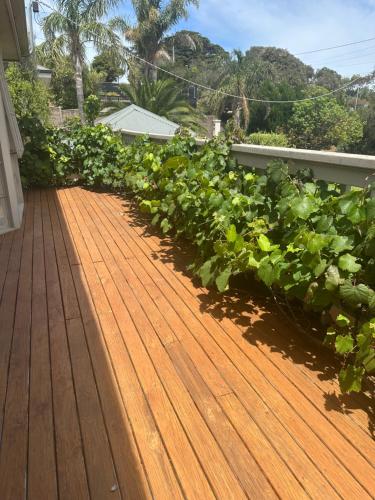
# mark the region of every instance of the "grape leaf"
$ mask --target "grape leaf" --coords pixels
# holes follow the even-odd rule
[[[313,212],[317,211],[317,206],[315,202],[309,197],[306,196],[302,198],[297,198],[292,201],[292,211],[296,217],[300,218],[304,220],[307,220]]]
[[[352,351],[354,346],[354,342],[352,337],[351,335],[347,335],[343,336],[344,335],[339,335],[336,337],[335,344],[336,351],[340,354],[344,354],[348,353]]]
[[[339,271],[337,267],[333,265],[332,265],[330,266],[329,266],[326,272],[326,277],[325,286],[327,290],[332,291],[336,290],[340,283],[340,275]]]
[[[236,241],[237,235],[236,226],[233,224],[231,224],[228,229],[226,233],[226,235],[227,241],[232,243]]]
[[[266,261],[267,262],[261,262],[261,263],[258,269],[258,275],[263,282],[269,287],[273,284],[276,278],[276,274],[273,267],[271,263]]]
[[[349,326],[350,324],[350,319],[344,315],[342,314],[338,314],[335,321],[338,326],[342,327]]]
[[[229,267],[223,270],[217,277],[215,281],[219,292],[223,292],[227,289],[228,285],[229,279],[232,273],[232,269]]]
[[[361,269],[361,265],[357,263],[357,261],[356,257],[355,257],[350,254],[345,254],[341,256],[340,256],[338,264],[339,268],[346,271],[353,273],[357,272]]]
[[[265,252],[269,252],[272,250],[272,246],[270,241],[268,237],[266,235],[262,234],[261,234],[258,239],[258,244],[261,250]]]
[[[364,373],[364,367],[357,367],[353,365],[348,365],[347,367],[340,370],[339,377],[339,381],[341,390],[345,393],[352,392],[361,392],[362,380]]]
[[[355,307],[362,304],[367,304],[369,300],[371,294],[371,290],[364,284],[360,284],[356,286],[352,285],[349,281],[340,286],[340,296],[344,302],[351,306]]]

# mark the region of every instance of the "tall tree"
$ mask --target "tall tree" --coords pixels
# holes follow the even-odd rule
[[[104,74],[106,82],[114,82],[125,73],[124,61],[120,54],[117,54],[110,50],[106,50],[95,56],[92,62],[91,67],[98,72]]]
[[[97,49],[102,50],[110,48],[115,51],[120,49],[120,40],[115,30],[123,25],[121,20],[116,18],[111,20],[107,25],[100,20],[108,13],[109,9],[117,5],[120,0],[56,0],[56,10],[47,16],[43,22],[43,29],[45,40],[41,49],[49,52],[54,51],[57,57],[65,54],[69,54],[75,69],[75,82],[78,107],[83,120],[83,108],[84,97],[83,82],[83,68],[85,60],[87,44],[91,42]]]
[[[136,19],[136,25],[127,24],[125,31],[125,35],[132,44],[134,49],[139,56],[149,63],[155,64],[162,59],[169,59],[170,57],[163,47],[163,43],[167,32],[183,18],[187,18],[189,4],[199,6],[199,0],[169,0],[166,4],[161,0],[132,0],[133,7]],[[144,65],[144,75],[148,78],[156,80],[157,76],[157,70],[148,64]]]
[[[246,58],[240,50],[235,50],[232,55],[231,59],[225,67],[218,86],[219,93],[213,93],[208,97],[209,101],[209,106],[215,113],[220,114],[229,109],[233,116],[235,126],[247,130],[250,118],[250,109],[249,102],[246,98],[248,90],[251,84],[250,80],[254,73],[254,68],[250,67]]]

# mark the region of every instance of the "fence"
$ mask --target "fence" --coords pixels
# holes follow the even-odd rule
[[[72,118],[79,117],[79,110],[77,109],[63,109],[60,107],[51,107],[49,108],[50,114],[50,118],[51,122],[54,126],[59,127],[63,126],[64,122],[68,119]]]
[[[371,176],[375,182],[375,156],[361,155],[332,152],[307,150],[288,148],[262,146],[247,144],[236,144],[232,146],[232,154],[238,161],[242,165],[259,169],[265,169],[271,160],[280,159],[288,163],[291,173],[295,172],[303,168],[311,168],[315,178],[348,186],[366,187],[371,180]],[[143,135],[133,131],[127,130],[122,130],[122,135],[124,143],[130,143],[138,136]],[[173,136],[154,134],[149,134],[150,139],[160,143],[170,140]],[[198,139],[197,144],[203,145],[205,141]]]

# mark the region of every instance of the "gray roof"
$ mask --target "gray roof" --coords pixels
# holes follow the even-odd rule
[[[110,126],[115,130],[127,130],[147,134],[151,134],[174,135],[175,131],[179,128],[179,125],[165,118],[155,114],[136,105],[133,104],[106,117],[101,118],[97,121]]]

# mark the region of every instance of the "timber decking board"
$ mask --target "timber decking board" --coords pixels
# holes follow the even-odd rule
[[[223,297],[194,285],[190,277],[181,271],[189,262],[168,239],[161,239],[154,231],[151,235],[129,202],[111,194],[90,192],[80,188],[32,191],[25,196],[25,216],[21,229],[0,237],[0,498],[6,500],[72,499],[221,498],[370,498],[375,496],[375,448],[369,403],[366,394],[345,398],[342,412],[329,406],[329,401],[339,402],[337,382],[317,365],[302,361],[318,355],[275,309],[265,306],[266,322],[257,309],[247,307],[242,299],[234,296],[227,316]],[[245,322],[256,324],[251,330],[252,340]],[[331,359],[323,352],[322,357],[330,367]]]

